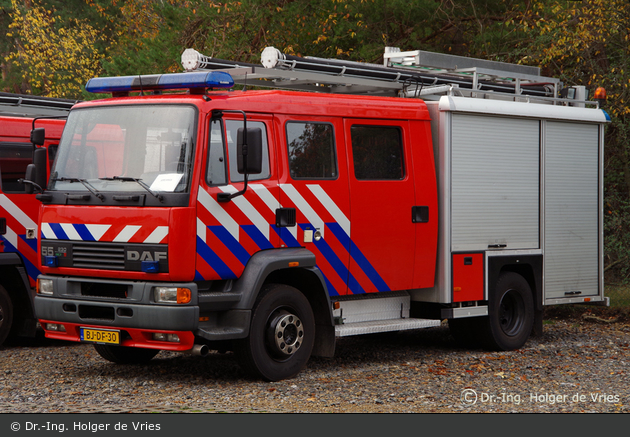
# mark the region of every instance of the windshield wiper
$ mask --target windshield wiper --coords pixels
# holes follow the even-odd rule
[[[59,178],[53,178],[54,181],[71,182],[79,182],[83,185],[94,195],[102,201],[106,200],[105,199],[104,195],[99,192],[96,188],[85,179],[81,178],[68,178],[63,177]]]
[[[161,202],[163,201],[163,196],[155,192],[145,183],[139,178],[128,177],[120,176],[115,176],[111,177],[103,177],[98,180],[116,180],[125,182],[130,181],[135,182],[148,192],[155,197]]]

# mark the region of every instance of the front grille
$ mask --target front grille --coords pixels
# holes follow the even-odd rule
[[[143,271],[143,261],[158,261],[159,266],[158,273],[168,273],[169,269],[168,262],[168,246],[164,244],[142,244],[99,242],[56,240],[43,239],[41,245],[42,251],[41,258],[42,265],[51,266],[46,262],[52,259],[52,263],[56,263],[59,268],[77,268],[122,271]]]
[[[99,243],[97,244],[74,244],[72,249],[73,257],[73,267],[83,268],[125,270],[125,250],[124,246]]]

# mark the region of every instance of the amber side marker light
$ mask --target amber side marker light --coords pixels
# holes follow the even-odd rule
[[[297,267],[299,266],[299,262],[289,262],[288,265],[290,267]]]

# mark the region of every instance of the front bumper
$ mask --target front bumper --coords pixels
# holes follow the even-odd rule
[[[229,310],[238,299],[229,293],[207,293],[199,296],[196,283],[157,283],[137,281],[120,281],[94,278],[62,277],[43,275],[39,278],[53,280],[53,295],[37,295],[34,300],[35,313],[43,327],[48,338],[75,341],[80,341],[80,327],[121,331],[121,345],[182,351],[192,349],[196,336],[212,341],[247,337],[250,311]],[[191,290],[191,302],[186,304],[167,304],[154,301],[153,290],[155,286],[184,287]],[[174,343],[152,340],[155,332],[177,334],[181,343]],[[46,329],[48,323],[63,325],[64,331]],[[114,297],[111,290],[117,290]]]

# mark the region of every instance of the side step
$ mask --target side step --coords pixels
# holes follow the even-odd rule
[[[441,322],[440,320],[408,318],[402,319],[395,319],[361,322],[351,323],[335,326],[335,333],[336,337],[340,337],[385,332],[407,330],[433,327],[440,326]]]

